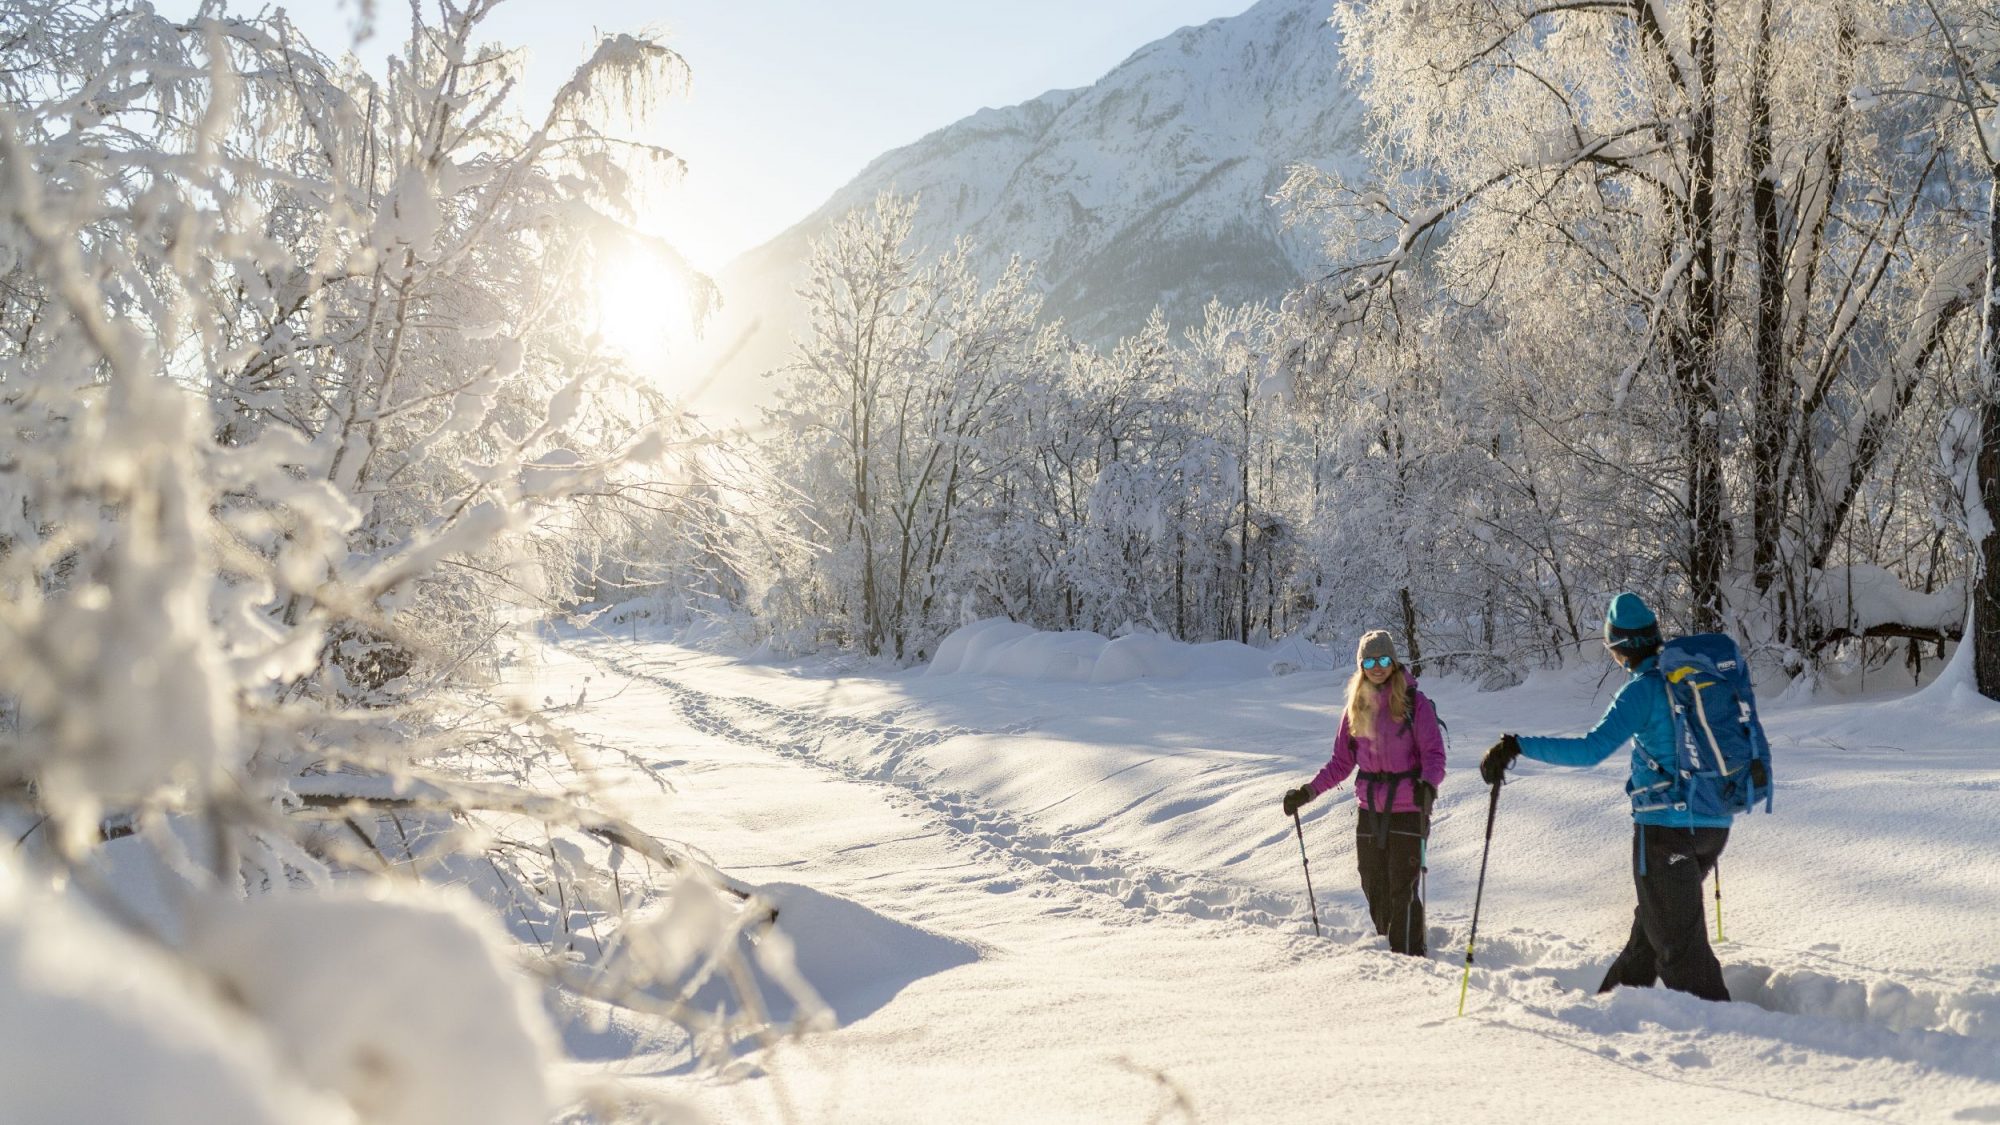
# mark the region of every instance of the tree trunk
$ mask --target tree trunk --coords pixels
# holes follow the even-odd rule
[[[1769,593],[1777,578],[1783,509],[1780,473],[1794,407],[1793,381],[1789,376],[1786,342],[1786,246],[1777,204],[1768,80],[1771,0],[1764,0],[1758,9],[1756,59],[1751,85],[1751,127],[1748,170],[1753,179],[1751,206],[1757,244],[1755,355],[1756,374],[1752,424],[1752,568],[1755,587],[1760,595]]]
[[[1416,608],[1410,589],[1406,586],[1399,591],[1403,620],[1404,634],[1408,650],[1408,666],[1412,676],[1421,677],[1423,670],[1420,641],[1418,637]]]
[[[1981,311],[1979,361],[1979,444],[1973,477],[1985,526],[1974,548],[1979,569],[1973,591],[1972,638],[1976,682],[1981,695],[2000,701],[2000,163],[1990,168],[1987,276]],[[1977,518],[1969,502],[1967,516]]]
[[[1642,38],[1654,47],[1686,107],[1687,123],[1682,162],[1687,196],[1671,195],[1666,204],[1675,210],[1670,257],[1684,247],[1688,256],[1678,321],[1668,335],[1668,367],[1682,436],[1681,457],[1687,478],[1679,557],[1690,593],[1690,625],[1698,632],[1722,627],[1722,577],[1728,545],[1724,527],[1720,395],[1716,370],[1718,323],[1716,240],[1719,236],[1715,179],[1717,61],[1715,0],[1695,0],[1686,11],[1690,74],[1677,54],[1668,28],[1659,24],[1652,4],[1637,4],[1634,15]]]
[[[1240,514],[1238,548],[1238,643],[1248,644],[1250,631],[1249,620],[1249,594],[1252,577],[1251,559],[1247,539],[1250,516],[1251,499],[1250,495],[1251,419],[1252,390],[1249,377],[1246,373],[1241,394],[1241,443],[1239,463],[1241,509]]]
[[[1691,624],[1696,631],[1715,631],[1723,627],[1721,581],[1728,544],[1724,529],[1720,401],[1717,383],[1717,286],[1715,241],[1718,231],[1715,191],[1716,91],[1715,0],[1703,0],[1689,16],[1700,89],[1689,91],[1694,101],[1688,141],[1689,196],[1686,229],[1694,252],[1686,295],[1686,346],[1680,350],[1676,382],[1682,395],[1688,464],[1688,537],[1686,557],[1691,597]]]

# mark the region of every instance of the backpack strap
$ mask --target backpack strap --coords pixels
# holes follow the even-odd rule
[[[1393,812],[1394,804],[1405,781],[1411,783],[1413,800],[1416,796],[1415,783],[1421,779],[1421,765],[1405,771],[1357,771],[1357,794],[1365,783],[1379,808],[1374,841],[1379,848],[1387,845],[1389,817]],[[1386,787],[1386,800],[1382,795]]]
[[[1431,810],[1430,804],[1415,787],[1415,783],[1422,780],[1421,772],[1422,768],[1421,752],[1418,752],[1411,771],[1413,799],[1418,805],[1421,818],[1420,837],[1427,842],[1430,830]],[[1433,718],[1440,729],[1441,740],[1448,740],[1448,728],[1432,701],[1419,690],[1413,690],[1411,711],[1405,722],[1405,730],[1412,729],[1419,703],[1430,703],[1433,710]]]
[[[1673,696],[1673,686],[1664,668],[1659,665],[1657,656],[1655,666],[1648,673],[1658,675],[1667,709],[1673,752],[1668,763],[1663,764],[1654,760],[1644,749],[1642,744],[1635,738],[1632,743],[1654,771],[1666,775],[1672,783],[1667,793],[1668,804],[1673,810],[1687,813],[1689,831],[1694,828],[1692,807],[1686,771],[1680,769],[1679,758],[1682,740],[1685,736],[1683,729],[1684,717]],[[1638,874],[1645,875],[1645,861],[1642,841]]]

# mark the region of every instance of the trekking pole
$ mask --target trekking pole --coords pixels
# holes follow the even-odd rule
[[[1435,789],[1424,795],[1421,805],[1421,832],[1419,844],[1419,871],[1416,901],[1419,905],[1427,907],[1428,856],[1428,841],[1431,825],[1432,805],[1435,794]],[[1407,923],[1406,925],[1406,944],[1410,944]],[[1428,939],[1424,945],[1428,949]]]
[[[1719,860],[1714,867],[1717,932],[1716,937],[1718,942],[1724,941],[1722,904],[1722,893]]]
[[[1485,831],[1485,843],[1482,850],[1482,858],[1475,900],[1475,909],[1469,934],[1461,986],[1458,1016],[1463,1016],[1470,971],[1473,964],[1478,921],[1494,823],[1502,783],[1497,781],[1492,785]]]
[[[1316,937],[1321,935],[1320,924],[1317,916],[1316,901],[1312,888],[1310,877],[1310,865],[1303,838],[1302,824],[1296,810],[1292,813],[1301,850],[1302,862],[1304,868]]]

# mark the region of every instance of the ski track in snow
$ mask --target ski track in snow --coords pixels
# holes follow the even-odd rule
[[[1889,1059],[1983,1083],[2000,1081],[2000,984],[1938,981],[1911,984],[1811,951],[1778,950],[1780,965],[1742,960],[1743,946],[1731,946],[1724,973],[1737,1005],[1713,1005],[1661,989],[1621,989],[1601,999],[1591,995],[1603,971],[1601,952],[1560,937],[1503,930],[1479,935],[1472,987],[1519,1007],[1468,1014],[1516,1027],[1515,1015],[1535,1016],[1530,1030],[1630,1066],[1661,1062],[1648,1051],[1621,1053],[1602,1037],[1648,1025],[1693,1040],[1718,1031],[1772,1041],[1759,1058],[1772,1063],[1800,1063],[1807,1050],[1857,1062]],[[1168,919],[1262,927],[1286,935],[1293,957],[1340,956],[1367,942],[1384,947],[1360,912],[1325,902],[1318,908],[1325,939],[1314,939],[1303,895],[1259,889],[1210,876],[1156,866],[1065,832],[1044,832],[1021,816],[988,808],[975,798],[928,784],[920,752],[960,738],[1020,735],[1033,728],[1032,722],[995,729],[905,726],[898,710],[867,718],[800,710],[753,697],[710,693],[672,676],[621,643],[622,657],[590,644],[578,646],[590,660],[663,690],[689,728],[888,790],[894,800],[916,804],[945,831],[1026,879],[1083,893],[1113,925]],[[1469,920],[1455,916],[1448,927],[1430,926],[1432,960],[1408,965],[1456,982]],[[1691,1044],[1663,1060],[1682,1071],[1700,1071],[1710,1064]],[[1873,1116],[1896,1101],[1826,1108]],[[1288,830],[1264,841],[1270,847],[1292,838]]]
[[[992,730],[963,727],[920,728],[901,725],[894,720],[825,715],[796,710],[751,697],[714,695],[642,666],[627,665],[592,655],[612,668],[665,689],[683,719],[696,731],[831,771],[847,779],[885,785],[925,808],[948,832],[991,854],[1022,875],[1040,874],[1051,880],[1108,898],[1143,920],[1168,914],[1252,924],[1290,933],[1301,932],[1299,901],[1292,895],[1258,890],[1135,862],[1117,851],[1080,842],[1068,833],[1044,833],[1010,814],[993,811],[964,794],[936,789],[919,780],[910,759],[924,749],[959,738],[1018,735],[1030,729],[1028,724]],[[874,747],[864,768],[823,750],[835,741],[863,741]],[[1341,927],[1357,941],[1365,934],[1357,917]]]

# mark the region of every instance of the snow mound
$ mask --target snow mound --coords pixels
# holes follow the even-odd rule
[[[983,661],[992,649],[1035,634],[1034,628],[1003,618],[987,618],[959,628],[943,639],[927,669],[926,675],[951,675],[966,670],[964,666],[969,654],[979,652]]]
[[[771,884],[758,888],[758,894],[777,905],[776,932],[791,939],[793,967],[832,1010],[840,1026],[848,1025],[876,1011],[912,982],[981,959],[981,949],[973,944],[885,916],[854,901],[795,884]]]
[[[725,980],[723,974],[705,972],[706,957],[688,959],[685,974],[667,991],[676,992],[693,982],[685,1002],[696,1011],[736,1013],[743,1011],[738,984],[754,985],[762,1000],[765,1017],[777,1024],[817,1025],[829,1012],[838,1027],[848,1025],[879,1010],[913,981],[980,959],[982,952],[978,946],[891,918],[855,902],[800,885],[777,883],[756,888],[756,898],[777,908],[775,925],[737,938],[737,951],[748,976],[739,981]],[[656,959],[656,951],[630,947],[619,955]],[[671,917],[660,920],[669,928],[676,926]]]
[[[1297,644],[1289,644],[1281,656],[1230,640],[1191,645],[1149,632],[1136,632],[1112,640],[1089,630],[1045,633],[1000,617],[967,624],[943,639],[925,675],[983,675],[1042,681],[1105,684],[1126,683],[1142,679],[1227,681],[1257,678],[1297,670],[1306,660]]]
[[[554,1103],[546,1082],[546,1064],[557,1055],[555,1039],[538,999],[508,966],[476,904],[465,897],[411,886],[384,898],[343,891],[273,895],[241,902],[201,918],[188,951],[262,1021],[279,1050],[314,1084],[340,1092],[372,1121],[414,1125],[455,1120],[533,1125],[546,1121]]]
[[[1122,683],[1144,678],[1177,679],[1184,678],[1193,662],[1193,647],[1153,634],[1134,633],[1114,640],[1104,646],[1088,678],[1092,683]]]
[[[1086,682],[1108,642],[1102,635],[1085,631],[1067,631],[1054,633],[1035,633],[989,644],[971,646],[961,669],[964,673],[1043,681]]]
[[[10,857],[0,857],[0,1122],[127,1121],[227,1124],[352,1121],[345,1108],[284,1083],[259,1037],[160,954],[28,883]]]

